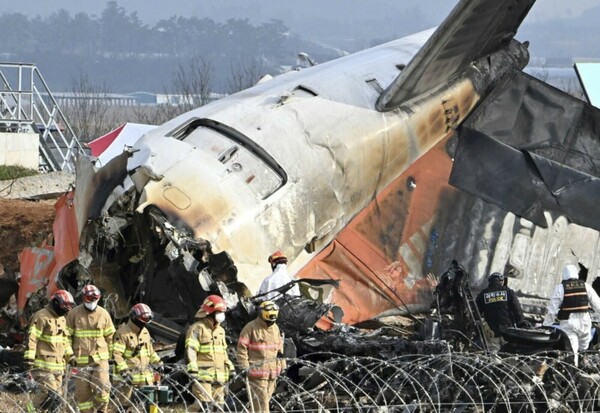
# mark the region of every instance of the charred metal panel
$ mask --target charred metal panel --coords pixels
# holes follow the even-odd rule
[[[465,126],[478,131],[519,150],[524,150],[596,177],[600,177],[600,110],[527,74],[514,71],[500,83],[465,122]]]
[[[462,129],[451,180],[452,184],[542,226],[546,225],[544,211],[553,211],[568,217],[571,221],[591,228],[600,229],[600,219],[595,212],[600,196],[600,141],[597,136],[600,129],[600,110],[523,74],[515,74],[507,89],[499,88],[466,123],[467,127]]]
[[[486,200],[542,226],[547,225],[543,212],[549,205],[543,205],[542,199],[544,188],[532,182],[535,177],[535,170],[529,168],[532,166],[527,155],[509,146],[490,138],[483,134],[466,128],[462,128],[458,147],[455,156],[455,161],[450,180],[451,184],[474,195]],[[557,209],[556,203],[553,209]]]
[[[127,175],[127,162],[132,153],[124,152],[122,154],[110,160],[107,165],[96,171],[91,161],[91,158],[81,154],[78,158],[76,166],[77,173],[76,186],[77,191],[75,197],[74,203],[77,209],[77,221],[80,234],[87,219],[99,216],[109,196],[116,187],[123,184]]]

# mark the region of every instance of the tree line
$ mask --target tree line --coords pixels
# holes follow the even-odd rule
[[[334,57],[331,51],[306,41],[291,33],[282,20],[274,20],[254,26],[246,19],[231,19],[224,22],[216,22],[207,18],[176,16],[148,25],[141,21],[135,12],[129,13],[115,1],[109,1],[99,16],[79,13],[73,15],[63,9],[43,18],[38,16],[30,18],[18,13],[0,13],[0,60],[35,63],[52,91],[70,92],[75,95],[100,97],[113,93],[127,93],[141,91],[188,96],[181,104],[119,108],[102,103],[102,99],[94,100],[82,99],[75,105],[62,108],[79,139],[85,142],[97,138],[127,121],[159,125],[180,114],[207,103],[211,92],[227,94],[236,92],[252,85],[265,74],[276,75],[297,63],[296,56],[300,51],[308,52],[321,63]]]
[[[38,16],[31,18],[18,13],[4,13],[0,15],[0,35],[3,41],[0,47],[0,55],[4,61],[23,61],[37,64],[52,88],[65,91],[82,70],[92,78],[106,82],[114,92],[132,92],[142,90],[152,92],[162,92],[165,88],[165,79],[170,79],[180,64],[185,64],[199,56],[211,63],[215,73],[214,91],[227,93],[227,82],[232,66],[251,63],[263,67],[267,73],[276,74],[284,65],[293,65],[297,52],[308,51],[320,61],[330,60],[332,52],[305,41],[290,32],[282,20],[274,20],[256,25],[251,24],[248,19],[231,19],[225,22],[217,22],[208,18],[177,16],[161,20],[152,25],[144,24],[135,12],[129,13],[115,1],[109,1],[99,16],[79,13],[73,15],[63,9],[43,18]]]

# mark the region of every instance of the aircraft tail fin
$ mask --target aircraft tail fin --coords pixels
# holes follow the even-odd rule
[[[505,47],[513,38],[518,28],[536,0],[461,0],[448,17],[439,27],[406,67],[380,96],[377,102],[377,109],[381,111],[391,110],[410,99],[416,97],[448,80],[458,73],[467,65],[480,58]]]

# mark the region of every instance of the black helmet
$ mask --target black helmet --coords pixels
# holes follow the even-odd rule
[[[75,303],[72,294],[65,290],[58,290],[50,297],[50,303],[54,311],[60,316],[64,315],[74,307]]]
[[[488,277],[488,281],[491,282],[494,280],[497,280],[502,283],[504,282],[504,275],[498,272],[494,272]]]

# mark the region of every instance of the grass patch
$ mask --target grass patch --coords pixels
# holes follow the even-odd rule
[[[14,165],[0,165],[0,180],[9,180],[28,176],[37,175],[38,171],[36,170]]]

